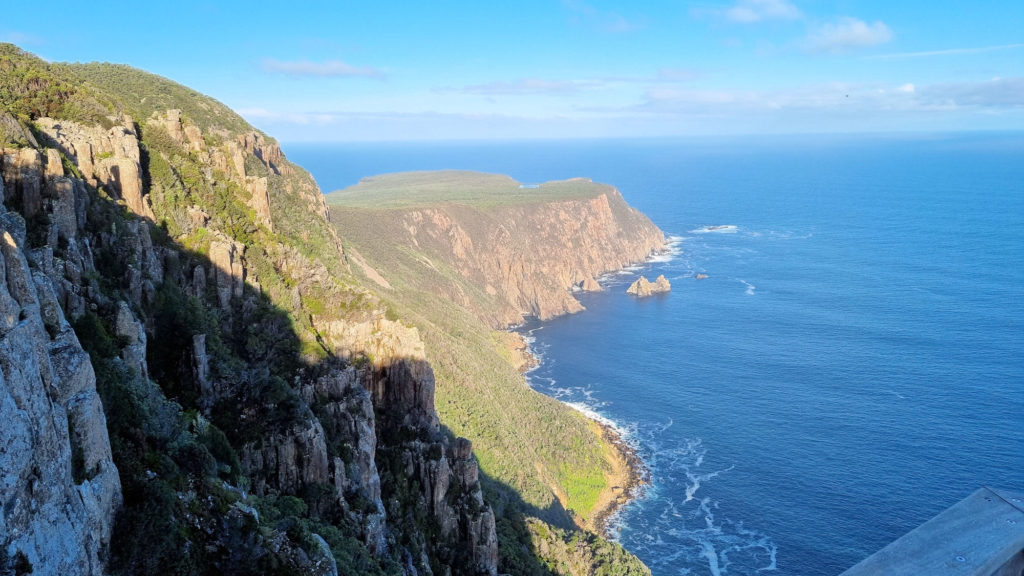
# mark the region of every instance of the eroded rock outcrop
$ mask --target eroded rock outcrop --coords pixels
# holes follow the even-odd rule
[[[131,117],[121,116],[114,127],[105,130],[101,127],[87,127],[72,121],[41,117],[36,124],[42,134],[78,167],[87,183],[93,186],[104,186],[117,197],[122,198],[132,212],[153,219],[153,213],[148,198],[144,195],[138,133]]]
[[[660,293],[668,293],[671,289],[671,285],[664,275],[659,275],[654,283],[650,282],[646,277],[641,276],[627,288],[626,293],[639,297],[646,297]]]

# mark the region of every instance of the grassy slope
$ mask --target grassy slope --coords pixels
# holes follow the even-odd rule
[[[599,494],[605,487],[604,446],[580,413],[529,388],[511,360],[506,339],[453,300],[437,297],[437,291],[457,293],[474,302],[477,309],[484,309],[492,298],[444,262],[400,241],[399,234],[389,234],[406,210],[441,204],[459,204],[460,222],[493,221],[502,206],[594,197],[609,187],[580,179],[544,184],[537,188],[523,188],[510,177],[472,172],[445,171],[404,173],[366,178],[359,185],[327,196],[339,233],[381,273],[395,289],[379,291],[381,296],[392,300],[401,315],[419,326],[438,377],[437,408],[442,421],[457,434],[472,438],[483,472],[519,491],[528,505],[542,511],[553,507],[545,517],[556,521],[559,513],[553,494],[578,518],[590,521]]]

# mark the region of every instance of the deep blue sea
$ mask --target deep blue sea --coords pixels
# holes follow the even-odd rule
[[[604,279],[605,292],[582,295],[585,312],[525,328],[544,363],[529,375],[534,388],[609,419],[625,432],[651,470],[652,482],[643,495],[619,514],[615,529],[620,542],[649,565],[655,576],[722,574],[835,575],[984,485],[1024,490],[1024,134],[987,134],[484,143],[285,145],[288,156],[311,171],[325,192],[353,184],[366,175],[404,170],[469,169],[509,174],[525,184],[584,175],[614,185],[673,239],[673,255]],[[626,286],[639,274],[667,276],[674,287],[667,296],[639,300],[624,294]]]

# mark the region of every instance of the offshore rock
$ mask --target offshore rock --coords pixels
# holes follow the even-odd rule
[[[659,293],[666,293],[671,290],[671,286],[669,282],[663,275],[659,275],[655,282],[650,282],[646,277],[642,276],[632,283],[626,291],[626,293],[640,297],[647,297]]]

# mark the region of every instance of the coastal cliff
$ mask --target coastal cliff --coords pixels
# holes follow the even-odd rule
[[[310,174],[290,163],[277,143],[218,102],[165,79],[118,64],[49,64],[10,45],[0,45],[0,413],[10,425],[0,429],[0,573],[67,574],[498,574],[648,574],[646,568],[622,548],[576,526],[593,526],[599,494],[609,486],[614,457],[578,413],[528,390],[487,331],[421,322],[423,313],[380,290],[387,282],[328,218],[331,213]],[[494,321],[511,320],[536,310],[569,311],[573,300],[523,286]],[[557,273],[566,282],[586,281],[598,274],[589,261],[569,264]],[[528,392],[519,409],[537,409],[519,437],[503,434],[516,424],[517,412],[502,410]],[[475,393],[461,399],[448,394],[456,372]],[[607,211],[596,205],[588,225],[608,224]],[[567,220],[584,205],[566,204],[557,219]],[[387,273],[396,286],[417,280]],[[477,356],[483,337],[491,353]],[[474,415],[455,422],[452,413]],[[612,194],[607,210],[619,209]]]
[[[497,328],[521,324],[526,316],[544,320],[583,309],[572,290],[600,290],[599,275],[642,261],[665,247],[665,236],[647,217],[627,204],[616,188],[580,178],[526,187],[506,176],[467,172],[447,171],[386,175],[367,178],[351,188],[327,195],[327,201],[337,207],[334,220],[344,233],[361,240],[371,235],[378,224],[377,233],[393,247],[417,251],[424,266],[450,266],[464,282],[439,282],[431,286],[440,297],[453,300]]]
[[[288,162],[278,145],[226,108],[177,84],[121,65],[50,65],[9,45],[0,45],[0,230],[0,308],[0,412],[10,425],[0,430],[0,572],[44,574],[252,574],[496,574],[498,548],[494,514],[484,498],[471,443],[441,429],[434,408],[434,377],[416,329],[386,317],[386,307],[354,280],[318,189],[309,174]]]
[[[528,388],[521,372],[526,344],[518,334],[500,331],[529,317],[545,318],[583,310],[574,292],[599,289],[598,276],[644,260],[664,247],[664,234],[645,217],[627,204],[615,188],[579,179],[525,187],[507,176],[448,171],[398,174],[367,178],[354,187],[327,195],[332,217],[355,270],[397,314],[418,326],[438,376],[437,405],[442,423],[457,434],[473,437],[489,497],[499,514],[498,535],[530,544],[548,566],[559,566],[569,574],[588,574],[587,568],[606,563],[618,565],[626,573],[644,573],[644,567],[620,548],[598,537],[608,513],[623,502],[642,475],[628,447],[576,410]],[[564,543],[553,534],[579,534],[566,537],[590,552],[569,562]],[[498,567],[513,571],[507,552]]]

